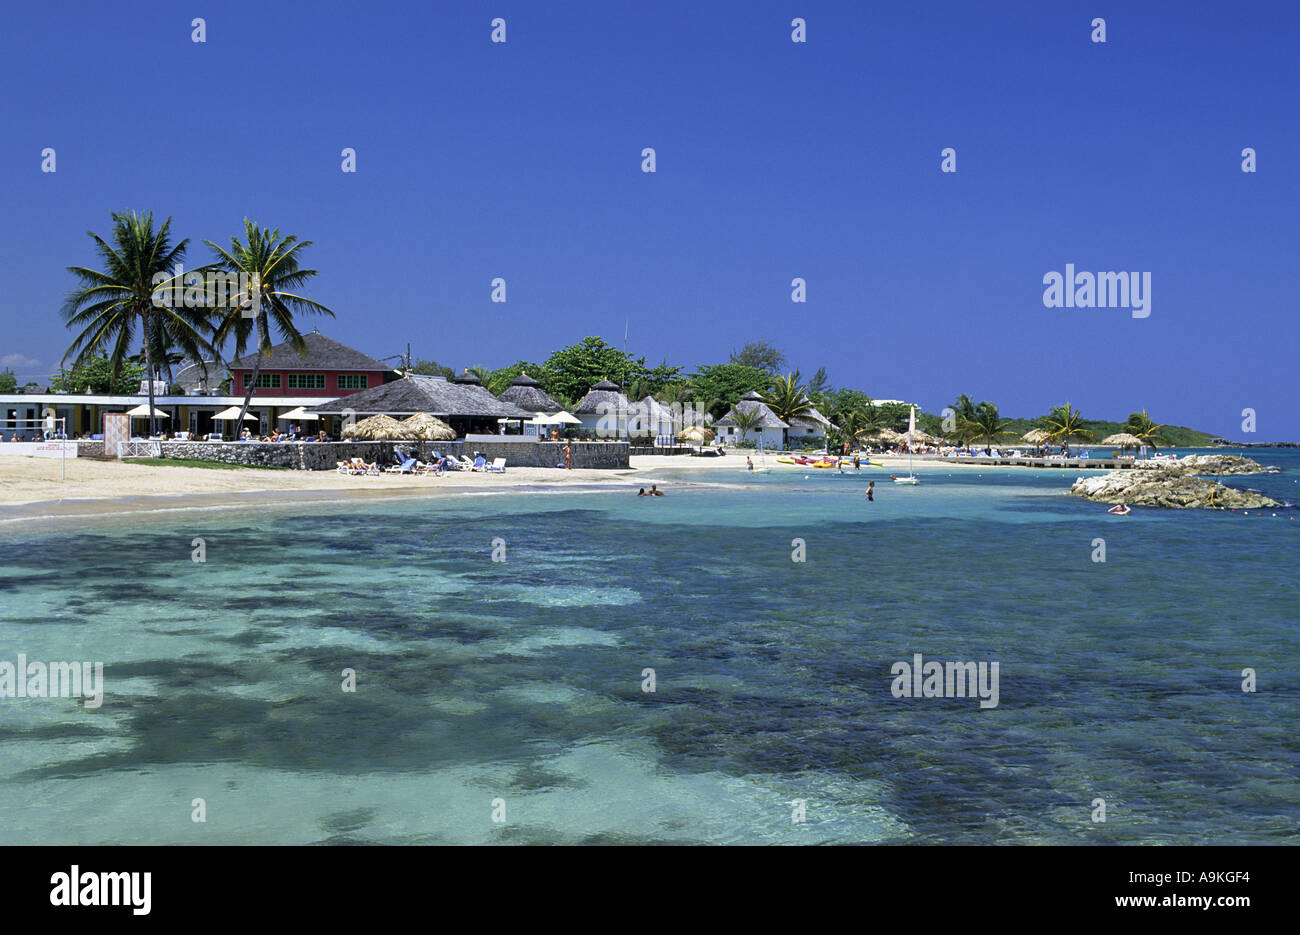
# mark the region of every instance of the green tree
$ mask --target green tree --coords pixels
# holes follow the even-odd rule
[[[1154,451],[1158,450],[1158,446],[1171,444],[1164,433],[1168,426],[1156,424],[1149,417],[1147,410],[1143,409],[1141,413],[1131,413],[1124,426],[1125,430],[1139,439]]]
[[[409,372],[419,375],[441,376],[450,379],[457,374],[453,368],[444,366],[431,359],[414,359]]]
[[[114,376],[112,363],[107,357],[101,356],[85,360],[50,378],[50,392],[55,393],[83,393],[87,390],[96,395],[130,395],[136,393],[145,373],[143,364],[128,361],[121,366],[118,373]]]
[[[777,374],[786,364],[786,358],[784,353],[770,342],[761,340],[747,343],[738,351],[733,350],[730,356],[730,363],[762,370],[771,376]]]
[[[581,399],[593,385],[603,380],[608,380],[621,385],[647,373],[644,358],[634,358],[598,337],[589,336],[576,344],[554,351],[544,364],[545,382],[540,374],[534,376],[548,393],[569,400]]]
[[[1013,434],[1008,430],[1013,420],[1000,418],[998,406],[988,401],[983,401],[975,407],[973,418],[963,420],[959,417],[959,427],[963,427],[963,434],[969,430],[969,438],[982,440],[990,445]]]
[[[318,274],[317,270],[301,268],[300,253],[313,244],[291,235],[283,237],[278,229],[268,230],[245,218],[245,240],[232,236],[229,251],[207,240],[217,257],[216,266],[228,274],[247,277],[249,284],[247,292],[239,291],[215,331],[214,344],[221,346],[233,334],[236,358],[244,354],[250,337],[254,337],[257,357],[251,377],[247,384],[237,425],[243,425],[263,359],[270,356],[273,344],[270,331],[273,324],[283,340],[289,341],[299,354],[305,356],[307,344],[296,326],[295,315],[318,314],[334,318],[334,313],[323,305],[299,294],[299,290]],[[251,308],[242,307],[245,302],[251,303]]]
[[[737,409],[732,412],[730,417],[740,435],[741,442],[745,441],[748,431],[753,430],[763,416],[756,406],[743,410]]]
[[[1073,440],[1094,441],[1098,438],[1094,432],[1086,428],[1080,413],[1068,403],[1055,408],[1040,421],[1042,426],[1049,434],[1049,440],[1055,444],[1068,443]]]
[[[752,391],[761,392],[767,389],[771,382],[771,377],[766,371],[743,364],[721,364],[700,367],[697,373],[691,375],[687,382],[694,402],[704,404],[705,410],[717,419],[724,414],[747,393]]]
[[[6,368],[7,369],[0,373],[0,394],[12,394],[17,392],[17,383],[15,374],[10,369]]]
[[[188,352],[215,351],[198,327],[192,310],[170,308],[162,299],[162,290],[171,287],[189,241],[171,245],[170,217],[155,229],[152,213],[141,214],[113,213],[112,244],[89,231],[104,269],[98,270],[82,267],[68,267],[80,285],[65,301],[62,313],[68,328],[81,329],[62,358],[73,357],[73,366],[107,352],[114,380],[120,373],[138,329],[145,359],[145,373],[153,373],[153,352],[165,336]],[[156,434],[154,383],[148,380],[150,434]]]
[[[769,390],[764,396],[764,401],[777,417],[788,423],[797,418],[808,418],[814,408],[806,393],[805,388],[801,385],[799,370],[781,377],[776,377],[772,382]],[[783,448],[787,443],[787,431],[783,430]]]

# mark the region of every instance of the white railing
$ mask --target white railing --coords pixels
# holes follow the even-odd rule
[[[134,441],[118,442],[117,456],[121,458],[144,457],[160,458],[162,454],[161,441]]]

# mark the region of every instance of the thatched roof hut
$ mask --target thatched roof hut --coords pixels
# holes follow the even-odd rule
[[[561,411],[565,408],[552,397],[542,390],[538,381],[524,373],[520,373],[500,395],[499,399],[509,402],[523,409],[535,412],[541,412],[552,415]]]
[[[775,415],[756,391],[751,391],[743,396],[728,412],[723,418],[713,424],[722,427],[734,426],[733,414],[737,412],[757,412],[759,416],[758,421],[750,429],[784,429],[790,427],[787,423]]]
[[[428,441],[442,441],[456,439],[456,432],[446,423],[429,413],[421,412],[402,420],[401,424],[409,429],[411,438]]]
[[[576,415],[607,415],[614,412],[625,412],[629,407],[629,402],[617,385],[607,380],[602,380],[593,386],[573,410]]]
[[[421,412],[433,414],[445,419],[449,417],[499,418],[503,417],[525,419],[531,418],[534,412],[497,398],[480,385],[472,383],[456,383],[430,376],[411,375],[312,407],[316,413],[335,415],[350,410],[358,414],[379,413],[406,416]]]
[[[402,440],[413,438],[412,429],[401,422],[384,415],[376,415],[344,427],[341,433],[343,438],[367,441]]]
[[[1040,445],[1050,440],[1051,436],[1049,432],[1040,428],[1036,428],[1027,432],[1022,436],[1022,440],[1027,443],[1035,445]]]
[[[462,373],[451,378],[451,382],[462,385],[482,386],[482,381],[478,376],[467,369],[465,369]]]

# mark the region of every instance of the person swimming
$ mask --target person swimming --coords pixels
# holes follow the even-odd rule
[[[1132,511],[1125,503],[1121,503],[1114,506],[1107,511],[1110,514],[1122,516],[1127,515]]]
[[[874,490],[874,481],[870,481],[868,487],[866,490],[866,499],[870,502],[874,502],[873,492]]]
[[[640,488],[638,495],[639,497],[643,497],[648,496],[647,492],[646,492],[645,488]]]
[[[663,492],[658,490],[656,485],[652,485],[651,489],[649,493],[650,496],[664,496]]]

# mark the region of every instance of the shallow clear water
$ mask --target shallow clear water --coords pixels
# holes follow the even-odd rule
[[[727,489],[694,486],[665,468],[666,497],[649,501],[627,493],[554,493],[296,506],[9,524],[0,533],[0,659],[103,660],[107,695],[95,712],[73,699],[0,699],[0,841],[54,843],[547,843],[551,842],[1276,843],[1293,842],[1300,812],[1300,647],[1296,639],[1298,514],[1136,511],[1122,520],[1063,492],[1078,471],[951,471],[919,465],[920,488],[895,488],[880,469],[845,479],[828,472],[720,475]],[[999,662],[999,706],[982,710],[977,699],[894,698],[890,666],[921,652],[926,659]],[[1291,501],[1300,499],[1300,452],[1252,451],[1284,473],[1231,480]],[[1258,693],[1240,690],[1245,667],[1257,670]],[[206,563],[190,561],[193,538],[206,540]],[[1106,799],[1107,822],[1092,822],[1094,798]],[[356,692],[341,691],[343,668],[356,670]],[[191,821],[194,798],[206,800],[207,822]],[[793,539],[805,540],[806,562],[791,561]],[[493,539],[505,540],[506,562],[492,562]],[[655,669],[656,692],[642,691],[643,669]],[[791,822],[793,800],[805,801],[806,822]],[[1096,537],[1105,538],[1106,562],[1093,562]],[[874,504],[863,498],[866,479],[878,480]],[[491,820],[495,799],[505,802],[505,822]]]

